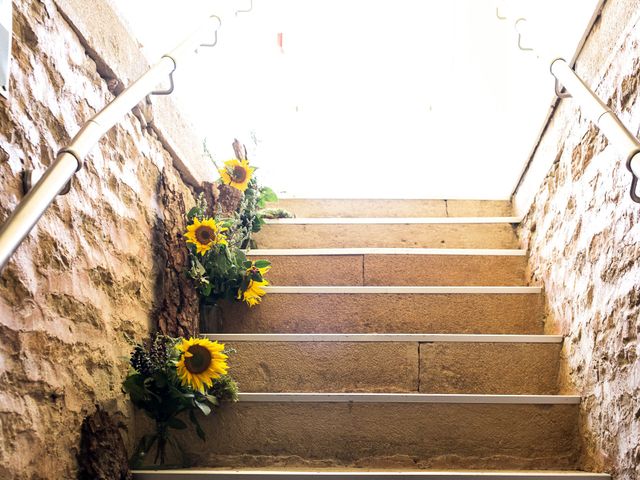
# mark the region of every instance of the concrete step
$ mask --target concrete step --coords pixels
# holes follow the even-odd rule
[[[187,450],[189,464],[194,466],[243,467],[266,467],[270,466],[305,467],[429,468],[438,469],[574,469],[578,461],[577,433],[579,398],[571,396],[474,395],[281,393],[242,393],[237,404],[227,405],[203,423],[208,439],[205,448],[192,431],[185,432],[181,442]]]
[[[269,281],[274,285],[375,285],[379,286],[388,285],[486,285],[525,285],[526,251],[511,249],[440,249],[400,248],[337,248],[332,249],[255,249],[249,252],[250,258],[266,258],[272,262],[273,268],[269,274]]]
[[[465,333],[488,334],[543,334],[543,295],[539,287],[437,287],[433,286],[413,287],[398,286],[392,287],[304,287],[270,287],[260,306],[250,309],[238,302],[220,302],[221,308],[208,314],[200,331],[211,333]]]
[[[237,350],[237,354],[231,356],[230,365],[234,377],[245,390],[255,392],[364,392],[439,393],[518,394],[557,394],[558,366],[562,336],[508,335],[359,334],[214,334],[207,336]]]
[[[518,223],[519,219],[514,217],[492,218],[475,217],[471,218],[365,218],[350,219],[330,218],[307,218],[270,220],[254,238],[259,248],[458,248],[507,249],[518,249],[518,241],[512,224]]]
[[[141,470],[133,471],[133,479],[138,480],[254,480],[305,480],[318,478],[329,479],[386,480],[401,480],[406,478],[430,480],[611,480],[610,475],[577,471],[495,471],[482,470],[474,471],[466,470],[446,471],[424,470],[415,469],[409,470],[370,470],[365,468],[357,469],[287,469],[262,470],[254,469],[195,469],[161,470]]]
[[[512,216],[514,211],[510,201],[456,200],[400,199],[282,199],[268,206],[283,208],[300,217],[340,217],[344,218],[353,217],[454,217],[483,216],[493,217],[498,216]]]

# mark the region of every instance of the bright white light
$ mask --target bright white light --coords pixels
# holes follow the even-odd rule
[[[532,55],[518,50],[513,23],[514,15],[528,17],[527,28],[542,30],[564,56],[570,59],[597,0],[536,1],[512,0],[506,3],[512,17],[509,22],[496,19],[496,1],[480,0],[433,1],[415,0],[255,0],[252,13],[235,15],[234,10],[247,8],[249,0],[223,1],[115,0],[153,61],[176,44],[201,18],[214,12],[223,17],[218,46],[206,53],[190,69],[178,71],[176,97],[219,159],[232,158],[231,141],[237,136],[249,146],[262,183],[295,197],[459,198],[508,198],[517,182],[553,98],[553,81],[547,69],[541,68]],[[278,34],[283,33],[283,50],[278,45]]]

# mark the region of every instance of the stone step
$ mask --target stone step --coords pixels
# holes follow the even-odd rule
[[[196,469],[156,470],[133,470],[133,476],[134,480],[205,480],[209,479],[228,480],[307,480],[319,478],[328,479],[387,480],[402,480],[406,478],[430,480],[611,480],[610,475],[577,471],[525,471],[453,470],[443,471],[414,469],[410,470],[372,470],[364,468],[356,469],[286,469],[263,470],[255,469]]]
[[[299,217],[340,217],[344,218],[353,217],[428,217],[511,216],[514,210],[510,201],[478,200],[442,200],[420,199],[280,199],[279,201],[269,205],[269,207],[284,208]]]
[[[543,334],[543,296],[540,287],[475,287],[461,286],[439,287],[432,286],[414,287],[399,286],[385,287],[303,287],[297,287],[267,287],[268,292],[259,306],[250,309],[239,302],[220,302],[220,308],[205,316],[201,331],[211,333],[462,333],[488,334]]]
[[[417,219],[403,218],[365,218],[353,219],[325,218],[285,219],[268,221],[254,237],[259,248],[463,248],[508,249],[518,248],[518,242],[513,225],[520,220],[514,217],[494,218],[477,218],[421,218]]]
[[[579,455],[577,435],[579,397],[570,396],[380,394],[249,393],[242,393],[237,404],[227,405],[202,424],[208,436],[205,448],[192,431],[185,432],[181,442],[192,466],[245,467],[287,466],[292,467],[327,466],[336,467],[466,469],[575,469]]]
[[[334,249],[254,249],[248,253],[250,258],[266,258],[274,265],[268,277],[272,285],[403,285],[407,286],[416,285],[524,285],[527,262],[526,251],[511,249],[443,249],[397,248],[338,248]]]
[[[206,336],[238,351],[230,358],[230,366],[234,377],[245,390],[255,392],[364,392],[439,393],[518,394],[557,394],[557,378],[562,336],[510,335],[354,334],[215,334]]]

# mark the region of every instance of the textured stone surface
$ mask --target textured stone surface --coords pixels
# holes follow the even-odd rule
[[[289,285],[302,286],[324,285],[343,286],[354,286],[363,285],[363,255],[346,255],[336,256],[332,255],[314,256],[265,256],[261,255],[255,258],[265,258],[271,261],[273,266],[267,277],[271,284],[285,286]]]
[[[225,342],[227,346],[235,347],[237,354],[232,356],[230,364],[234,376],[243,391],[251,392],[415,392],[418,388],[418,343],[390,342]]]
[[[549,315],[547,331],[565,334],[561,379],[565,390],[582,394],[581,431],[585,446],[582,464],[583,469],[611,472],[616,480],[632,480],[640,477],[640,344],[638,337],[640,330],[640,207],[629,199],[628,191],[631,177],[619,155],[575,109],[573,102],[564,102],[545,133],[535,156],[555,158],[555,162],[522,226],[521,235],[524,245],[531,251],[530,272],[533,282],[544,285],[547,294]],[[640,76],[640,25],[636,25],[615,49],[610,61],[599,65],[600,79],[592,84],[600,97],[620,115],[624,123],[637,135],[640,124],[640,106],[637,80]],[[623,7],[638,12],[639,2],[607,2],[607,6]],[[584,60],[590,68],[604,58],[593,53]],[[627,16],[605,20],[606,25],[629,22]]]
[[[492,200],[446,200],[446,216],[457,217],[495,217],[514,216],[513,207],[510,201]]]
[[[167,331],[185,332],[197,311],[178,272],[185,259],[168,251],[183,230],[182,204],[193,205],[192,193],[183,183],[169,155],[157,139],[142,130],[136,118],[129,114],[90,154],[84,169],[77,174],[69,195],[57,199],[13,257],[0,279],[0,478],[23,479],[76,478],[81,420],[99,404],[112,413],[120,410],[127,418],[132,413],[119,385],[127,371],[131,340],[141,340],[160,317]],[[22,169],[45,167],[85,121],[113,97],[106,83],[75,33],[51,0],[14,2],[14,29],[11,97],[0,101],[0,220],[4,220],[22,196],[20,186]],[[132,424],[127,442],[135,435]]]
[[[120,432],[121,426],[117,420],[99,408],[95,412],[84,419],[81,430],[80,451],[78,455],[79,469],[78,480],[131,480],[132,476],[129,467],[129,456]]]
[[[272,261],[273,267],[268,276],[272,285],[287,285],[310,286],[317,285],[352,286],[364,285],[375,286],[427,286],[431,285],[450,286],[456,285],[479,286],[521,286],[525,284],[526,256],[440,255],[324,255],[258,256]]]
[[[627,31],[636,28],[637,16],[640,9],[640,0],[631,0],[615,1],[601,1],[601,10],[592,28],[588,33],[575,65],[575,70],[583,81],[593,90],[599,86],[612,60],[617,63],[621,51],[623,56],[627,50]],[[565,100],[554,103],[553,112],[548,123],[540,132],[539,144],[530,146],[535,149],[532,161],[527,168],[527,174],[513,197],[514,209],[517,215],[524,216],[528,211],[539,188],[557,157],[571,124],[579,119],[584,128],[584,120],[577,111],[576,103],[572,100]],[[631,55],[627,60],[634,60]]]
[[[433,217],[462,216],[512,216],[512,207],[509,201],[444,200],[415,200],[403,199],[391,200],[369,199],[281,199],[269,206],[284,208],[299,217],[336,217],[340,218],[367,217]]]
[[[364,264],[365,285],[379,286],[388,285],[424,285],[501,286],[526,286],[525,275],[527,260],[526,256],[436,255],[365,255]]]
[[[543,296],[539,294],[306,294],[272,294],[266,295],[258,308],[247,309],[240,303],[222,303],[222,331],[245,333],[485,333],[538,334],[543,331]]]
[[[192,465],[221,466],[301,466],[305,465],[417,468],[572,469],[577,461],[576,431],[578,407],[574,405],[493,405],[415,404],[240,403],[224,407],[204,428],[210,436],[206,449],[198,448],[199,442],[195,436],[183,440],[183,445],[188,447]]]
[[[558,389],[557,382],[561,346],[557,344],[457,343],[425,343],[420,345],[420,393],[467,393],[490,394],[556,394]]]
[[[81,0],[54,0],[57,7],[67,21],[71,24],[87,50],[87,54],[96,64],[97,70],[102,77],[109,80],[118,93],[137,79],[150,68],[149,62],[141,50],[138,39],[130,31],[127,25],[118,17],[117,6],[110,0],[91,1]],[[210,161],[203,157],[201,150],[202,140],[196,133],[196,129],[192,125],[177,108],[173,96],[153,96],[152,115],[147,120],[154,120],[148,125],[170,154],[173,162],[188,183],[195,186],[204,180],[213,181],[217,178],[217,174],[210,166]],[[182,90],[182,72],[189,61],[198,61],[193,59],[185,59],[175,73],[177,92]],[[208,39],[208,34],[204,32],[204,39]],[[176,45],[169,45],[170,49]]]
[[[244,392],[394,392],[508,394],[557,394],[557,380],[561,344],[455,343],[382,342],[271,342],[241,341],[243,342],[224,342],[239,352],[231,358],[231,369]]]
[[[407,247],[438,248],[518,248],[517,238],[511,224],[353,224],[349,225],[289,224],[272,224],[264,226],[260,232],[254,236],[259,248],[322,248]]]

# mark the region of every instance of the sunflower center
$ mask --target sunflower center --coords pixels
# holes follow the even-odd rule
[[[240,183],[244,182],[247,176],[247,171],[244,167],[237,165],[235,166],[234,166],[230,176],[234,182]]]
[[[206,348],[200,345],[191,345],[188,350],[193,356],[185,358],[184,362],[187,370],[193,374],[198,374],[204,372],[209,368],[212,359],[211,352]]]
[[[215,230],[208,226],[201,226],[196,230],[195,234],[197,241],[201,244],[208,244],[215,240],[216,234]]]

